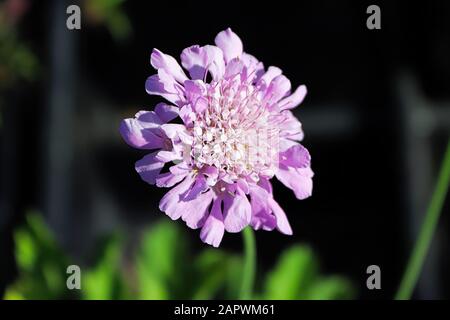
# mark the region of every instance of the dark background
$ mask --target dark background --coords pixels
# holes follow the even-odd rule
[[[358,288],[360,299],[391,299],[396,290],[431,194],[450,128],[450,3],[446,1],[409,2],[303,1],[272,2],[248,1],[203,2],[197,1],[126,1],[123,6],[132,24],[132,35],[118,45],[106,28],[89,22],[82,9],[82,30],[67,31],[65,7],[73,2],[56,1],[33,1],[18,27],[20,35],[36,53],[42,65],[40,82],[24,82],[5,93],[1,132],[0,291],[15,278],[12,231],[29,208],[36,208],[44,214],[66,250],[82,260],[90,260],[92,241],[101,234],[117,227],[127,230],[132,240],[142,227],[163,215],[157,208],[164,191],[144,184],[134,171],[134,164],[143,154],[125,145],[118,132],[120,120],[142,109],[151,110],[160,99],[146,94],[144,88],[145,79],[155,72],[150,65],[150,51],[155,47],[177,58],[182,49],[193,44],[212,44],[216,33],[230,26],[243,40],[244,48],[265,64],[279,66],[295,86],[306,84],[309,93],[303,104],[295,111],[305,130],[304,144],[312,153],[312,167],[315,173],[313,197],[298,202],[291,191],[275,181],[275,197],[287,213],[295,234],[289,238],[276,232],[257,232],[259,268],[267,269],[284,247],[300,241],[309,243],[319,254],[325,271],[347,275]],[[424,272],[415,294],[416,298],[450,298],[449,261],[449,204],[447,200]],[[372,264],[380,265],[382,275],[382,290],[366,290],[366,267]],[[366,8],[371,3],[381,7],[381,30],[368,30]],[[221,247],[241,251],[241,235],[226,234]],[[191,231],[192,242],[200,249],[203,245],[198,238],[198,231]]]

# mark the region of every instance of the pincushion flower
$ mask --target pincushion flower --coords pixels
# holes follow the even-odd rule
[[[135,169],[144,181],[158,187],[171,188],[160,201],[159,208],[174,220],[181,218],[192,229],[201,228],[200,236],[203,241],[216,247],[220,244],[225,231],[235,233],[249,225],[256,230],[277,230],[291,236],[292,230],[285,213],[274,198],[270,179],[275,177],[293,191],[298,200],[311,196],[313,173],[310,166],[310,153],[299,142],[304,138],[301,124],[290,111],[300,104],[306,95],[306,88],[303,84],[291,93],[291,84],[279,68],[270,66],[266,71],[263,64],[251,55],[244,52],[241,40],[230,28],[216,35],[215,45],[195,46],[184,49],[181,55],[181,67],[174,58],[156,49],[151,53],[151,65],[157,70],[157,74],[150,76],[145,85],[147,93],[163,97],[167,102],[158,103],[153,111],[140,111],[132,118],[123,120],[120,129],[121,135],[130,146],[153,151],[136,163]]]

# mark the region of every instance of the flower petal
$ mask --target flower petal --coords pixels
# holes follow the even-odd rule
[[[164,123],[166,123],[174,119],[178,116],[179,110],[177,107],[163,103],[158,103],[155,108],[155,112],[159,117],[162,121]]]
[[[171,56],[163,53],[157,49],[153,49],[151,56],[151,65],[156,69],[163,69],[169,74],[176,80],[181,83],[188,79],[184,72],[176,60]]]
[[[155,158],[159,161],[163,163],[165,163],[177,160],[182,160],[182,156],[176,149],[168,151],[166,150],[161,150],[156,153]]]
[[[243,74],[243,70],[245,67],[244,63],[240,60],[237,58],[235,58],[227,63],[224,76],[225,79],[229,79],[232,78],[238,74]]]
[[[184,84],[186,91],[186,98],[190,103],[193,109],[197,114],[203,112],[208,106],[208,101],[205,96],[206,94],[206,87],[205,83],[201,80],[189,80],[184,82]]]
[[[188,164],[186,162],[182,162],[178,164],[170,167],[169,170],[172,174],[177,175],[185,175],[191,171],[192,169],[192,167]]]
[[[159,187],[166,187],[168,188],[173,186],[185,178],[185,175],[174,175],[174,174],[170,172],[165,172],[167,173],[160,174],[156,179],[156,186]]]
[[[262,62],[260,62],[253,56],[244,52],[241,57],[240,59],[243,63],[244,65],[247,69],[247,77],[252,81],[257,82],[261,78],[264,73],[264,66]]]
[[[184,86],[186,91],[186,95],[187,99],[191,102],[195,102],[195,101],[198,97],[203,96],[206,94],[206,89],[207,91],[206,84],[201,80],[188,80],[184,82]]]
[[[193,104],[193,108],[196,113],[199,114],[203,113],[208,107],[209,104],[207,99],[205,97],[201,97],[196,100],[195,104]]]
[[[160,162],[156,157],[156,153],[152,153],[145,156],[140,160],[137,161],[135,165],[135,169],[143,180],[150,184],[155,184],[156,178],[159,174],[165,163]]]
[[[143,149],[150,149],[161,148],[164,140],[158,133],[160,133],[159,126],[163,123],[159,117],[154,112],[140,111],[135,116],[135,118],[126,119],[121,122],[120,129],[121,134],[126,143],[133,147]]]
[[[288,94],[291,88],[291,84],[287,77],[283,75],[277,75],[271,82],[266,92],[265,99],[270,101],[270,103],[278,102],[279,100]]]
[[[153,149],[162,148],[163,144],[163,139],[151,131],[144,129],[140,126],[138,122],[133,119],[126,119],[121,122],[120,128],[120,132],[123,138],[127,144],[135,148],[146,149]]]
[[[288,167],[280,163],[276,176],[280,182],[281,182],[287,187],[293,190],[297,198],[301,200],[311,196],[313,184],[312,183],[313,172],[310,167],[304,168],[296,168]]]
[[[224,233],[224,223],[222,214],[221,209],[221,201],[223,201],[219,198],[214,201],[213,206],[210,213],[203,226],[200,235],[202,241],[215,247],[219,246],[222,240]]]
[[[202,167],[201,172],[203,174],[206,176],[206,181],[209,186],[214,186],[216,183],[218,178],[219,172],[219,170],[214,166],[204,165],[206,166]]]
[[[196,114],[193,110],[191,105],[189,104],[188,104],[184,106],[180,109],[179,117],[180,116],[186,126],[190,126],[196,118]]]
[[[180,141],[185,144],[190,145],[191,145],[193,141],[193,137],[191,135],[186,129],[185,125],[181,124],[171,123],[167,123],[169,124],[163,124],[161,127],[162,133],[163,131],[167,138],[171,139],[173,143],[179,143]]]
[[[159,187],[171,187],[185,178],[187,174],[191,171],[191,167],[186,164],[185,162],[181,162],[180,164],[174,165],[169,168],[169,172],[161,174],[156,178],[156,185]]]
[[[258,182],[258,186],[263,187],[261,188],[265,189],[271,196],[273,192],[273,189],[271,183],[269,179],[261,178]]]
[[[305,85],[300,85],[293,94],[285,98],[279,102],[279,106],[280,110],[290,109],[294,108],[300,104],[304,99],[307,93],[307,89]]]
[[[183,201],[184,194],[188,191],[191,186],[193,182],[193,179],[189,174],[184,180],[167,192],[164,196],[160,201],[159,205],[159,209],[164,212],[173,220],[180,218],[183,212],[182,213],[181,205]]]
[[[264,75],[262,75],[257,84],[261,91],[265,91],[268,87],[274,78],[282,74],[282,70],[280,68],[272,66],[270,66],[267,71]]]
[[[217,35],[215,39],[215,43],[223,52],[226,63],[233,59],[241,56],[243,52],[243,45],[241,39],[229,28],[223,31],[222,31]]]
[[[185,201],[189,201],[197,198],[198,195],[205,191],[209,188],[206,178],[201,174],[196,176],[195,181],[195,182],[190,190],[189,190],[185,196]]]
[[[279,153],[279,162],[289,167],[300,168],[305,168],[310,166],[311,161],[311,157],[308,151],[305,147],[300,144],[296,144],[284,151]]]
[[[303,140],[304,136],[303,130],[302,129],[302,125],[298,119],[293,115],[291,111],[287,110],[286,110],[282,112],[282,115],[284,119],[280,122],[279,126],[280,130],[280,138],[285,138],[293,140],[299,141]]]
[[[270,231],[274,229],[276,225],[276,218],[271,213],[268,201],[271,196],[265,189],[259,186],[255,185],[250,188],[251,204],[252,211],[251,226],[256,230],[262,229]]]
[[[163,124],[164,122],[159,116],[156,112],[150,111],[139,111],[135,116],[136,118],[141,124],[143,128],[147,128],[149,129],[156,128]]]
[[[286,215],[282,208],[279,205],[271,196],[268,200],[268,203],[273,213],[276,218],[276,225],[278,230],[282,233],[287,235],[291,235],[294,233],[293,232]]]
[[[178,138],[179,133],[184,132],[186,129],[187,128],[183,125],[181,124],[169,123],[161,126],[161,129],[169,139],[175,139],[177,136]]]
[[[237,189],[235,195],[226,194],[224,197],[224,220],[225,230],[232,233],[239,232],[249,224],[251,220],[251,207],[249,202],[245,194],[239,189]]]
[[[237,187],[241,190],[246,194],[248,194],[250,190],[249,187],[249,185],[247,181],[243,179],[238,179],[236,182]]]
[[[182,212],[182,217],[183,221],[185,221],[187,226],[192,229],[196,229],[203,226],[208,216],[208,209],[213,198],[214,194],[212,191],[208,191],[199,195],[198,197],[194,199],[189,201],[185,201],[179,205]]]
[[[223,56],[222,50],[214,46],[208,45],[201,47],[196,45],[188,48],[184,49],[181,55],[181,59],[183,67],[189,71],[190,75],[193,80],[202,79],[206,79],[206,73],[209,71],[214,81],[215,80],[219,80],[223,76],[225,69],[225,64]]]
[[[184,95],[184,88],[169,74],[163,69],[159,69],[158,74],[150,76],[146,81],[145,86],[147,93],[153,95],[159,95],[163,97],[172,103],[176,104],[178,106],[182,106],[185,100]]]

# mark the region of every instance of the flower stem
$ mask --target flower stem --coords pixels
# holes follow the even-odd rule
[[[450,180],[450,140],[449,140],[443,162],[442,163],[436,187],[432,196],[431,201],[427,210],[424,223],[423,224],[414,248],[409,260],[404,274],[395,298],[397,300],[405,300],[411,298],[414,288],[417,282],[436,228],[448,189]]]
[[[243,300],[250,299],[253,294],[254,281],[256,272],[256,243],[254,233],[250,227],[246,227],[243,231],[244,248],[245,252],[242,282],[240,293],[240,299]]]

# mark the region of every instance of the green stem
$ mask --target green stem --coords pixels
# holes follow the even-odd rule
[[[242,284],[240,292],[240,300],[246,300],[251,298],[253,294],[254,281],[256,272],[256,243],[254,234],[253,230],[249,227],[248,227],[243,230],[243,235],[245,255],[244,262],[243,271]]]
[[[397,300],[405,300],[411,298],[414,288],[417,282],[436,228],[448,189],[450,180],[450,140],[449,140],[443,162],[440,171],[436,187],[432,196],[431,201],[427,210],[424,223],[423,224],[418,238],[410,258],[395,298]]]

